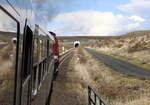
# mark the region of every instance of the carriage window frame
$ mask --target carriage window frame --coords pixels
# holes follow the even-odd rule
[[[0,10],[9,17],[11,18],[9,19],[12,19],[16,24],[16,36],[17,40],[16,45],[16,55],[15,60],[16,58],[15,63],[14,68],[15,66],[14,71],[14,89],[12,95],[13,93],[13,100],[12,104],[16,105],[14,104],[16,104],[16,100],[17,94],[16,96],[17,92],[17,80],[18,76],[17,78],[18,72],[18,67],[19,53],[19,43],[20,43],[18,39],[20,38],[20,24],[18,20],[10,13],[1,5],[0,6]]]

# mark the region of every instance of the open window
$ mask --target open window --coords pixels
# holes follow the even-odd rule
[[[23,63],[22,68],[23,66],[23,71],[22,75],[23,81],[28,77],[31,71],[32,67],[32,45],[33,35],[32,30],[28,27],[30,26],[26,26],[25,28],[25,32],[23,38],[23,62],[22,60]]]
[[[31,78],[31,72],[33,68],[32,63],[33,62],[32,59],[32,54],[33,56],[32,52],[33,44],[32,45],[33,39],[33,33],[29,26],[27,25],[26,24],[24,28],[23,41],[23,45],[22,60],[22,68],[21,75],[22,73],[21,78],[22,76],[21,81],[21,105],[29,105],[30,101],[31,91],[30,93],[31,82],[30,84]],[[26,22],[27,24],[27,21]]]

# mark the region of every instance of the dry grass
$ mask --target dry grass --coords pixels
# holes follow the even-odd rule
[[[105,100],[107,100],[110,105],[140,105],[138,104],[142,103],[142,105],[149,105],[150,93],[150,80],[143,80],[129,76],[122,74],[119,73],[114,71],[101,62],[100,62],[95,58],[94,58],[89,54],[85,51],[81,49],[79,49],[78,54],[77,53],[71,62],[70,61],[70,66],[74,72],[72,75],[78,75],[78,78],[77,78],[82,85],[83,86],[81,90],[85,90],[78,93],[83,94],[84,94],[85,98],[84,99],[88,98],[87,97],[86,93],[83,93],[86,91],[86,87],[87,85],[91,85],[94,89],[98,91]],[[78,91],[77,87],[74,91]]]
[[[130,100],[124,103],[120,102],[115,102],[112,104],[117,105],[150,105],[150,101],[148,96],[140,96],[136,99],[132,100]]]
[[[78,49],[75,54],[69,65],[69,67],[72,71],[74,73],[70,74],[69,73],[70,77],[74,77],[76,74],[76,78],[73,79],[76,80],[77,80],[81,87],[79,88],[74,88],[73,92],[74,91],[78,92],[78,93],[82,98],[84,105],[85,105],[89,104],[86,102],[88,102],[87,98],[88,100],[87,91],[87,86],[89,85],[93,87],[95,87],[95,89],[98,89],[96,84],[96,80],[99,78],[100,74],[100,73],[96,71],[99,69],[98,65],[95,65],[94,62],[96,60],[92,59],[89,59],[89,55],[87,55],[87,54],[84,50],[80,49]],[[72,91],[71,89],[70,91]]]
[[[122,59],[134,64],[135,64],[147,69],[150,69],[150,39],[150,35],[148,31],[148,33],[143,31],[143,32],[138,33],[140,32],[131,33],[131,35],[122,36],[122,37],[114,39],[102,40],[101,40],[91,47],[98,51],[103,52],[110,55],[117,57],[120,59]],[[140,35],[135,35],[138,34]]]
[[[6,46],[0,50],[0,65],[1,63],[0,72],[0,104],[4,105],[8,105],[12,104],[13,97],[14,81],[14,72],[15,72],[14,68],[15,56],[12,54],[16,54],[14,52],[15,49],[12,44]]]

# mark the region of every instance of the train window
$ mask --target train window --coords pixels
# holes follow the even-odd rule
[[[50,51],[49,47],[50,49],[49,44],[50,44],[48,38],[47,41],[47,56],[48,58],[50,54],[49,49]]]
[[[45,61],[42,62],[43,67],[42,74],[42,79],[44,79],[44,75],[45,67]]]
[[[43,57],[43,61],[45,58],[45,40],[43,40],[43,56],[42,54]]]
[[[46,61],[44,59],[44,76],[46,72]]]
[[[41,81],[41,77],[42,67],[42,63],[40,63],[39,66],[38,79],[38,85],[40,85]]]
[[[44,50],[45,53],[45,58],[47,58],[47,40],[45,40],[45,45],[44,43],[45,51]]]
[[[42,49],[42,60],[46,59],[45,58],[45,40],[43,40]]]
[[[49,50],[51,51],[49,51],[50,55],[54,54],[54,50],[53,52],[54,48],[53,42],[54,43],[51,39],[50,43],[49,47],[50,46]]]
[[[47,58],[46,61],[46,74],[48,71],[48,67],[49,63],[48,59],[50,58]]]
[[[4,12],[4,10],[1,6],[0,9],[0,104],[3,105],[11,105],[15,102],[13,101],[14,97],[15,77],[16,59],[16,55],[17,35],[17,22],[12,17],[9,13]]]
[[[40,38],[39,43],[39,60],[41,63],[42,59],[42,44],[43,42]]]
[[[38,80],[37,75],[37,67],[36,65],[33,69],[32,83],[32,99],[36,96],[37,92],[37,81],[38,83],[37,78]]]
[[[35,86],[36,82],[36,78],[37,70],[37,66],[35,66],[34,69],[33,73],[34,71],[33,75],[34,73],[33,78],[33,83],[35,83],[33,87],[36,88],[36,84]]]
[[[48,58],[46,58],[45,66],[46,70],[45,72],[47,73],[48,65]]]
[[[45,76],[47,73],[47,57],[45,60]]]
[[[33,64],[38,63],[38,39],[36,38],[34,38],[34,49],[33,60]]]
[[[42,43],[41,44],[41,53],[42,51],[41,56],[42,62],[46,57],[45,58],[46,53],[45,55],[46,51],[45,53],[46,49],[45,46],[46,48],[46,41],[47,35],[39,26],[39,35]]]
[[[45,76],[47,73],[47,57],[45,60]]]
[[[46,73],[48,73],[49,63],[49,55],[50,57],[49,48],[49,40],[47,38],[47,53],[46,66]]]
[[[49,68],[51,63],[50,60],[50,56],[47,61],[47,72],[49,72]]]
[[[39,54],[39,41],[38,37],[39,33],[39,27],[36,23],[35,25],[34,38],[34,49],[33,60],[33,64],[38,63],[38,60],[39,56],[38,58]]]
[[[31,29],[27,26],[25,28],[25,32],[23,38],[24,36],[23,41],[23,62],[22,60],[23,64],[23,80],[25,80],[30,73],[32,66],[31,68],[32,61],[31,63],[32,55],[32,44],[33,34]]]

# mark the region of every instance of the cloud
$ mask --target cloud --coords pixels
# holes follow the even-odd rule
[[[128,24],[128,28],[130,29],[134,29],[140,27],[140,23],[130,23],[132,24]]]
[[[145,18],[148,18],[150,15],[150,11],[149,13],[150,7],[150,0],[130,0],[130,2],[126,4],[118,6],[118,7],[120,10],[128,12],[136,15],[141,16]]]
[[[61,24],[60,28],[59,26],[58,28],[59,24],[57,27],[53,27],[52,25],[53,30],[60,34],[75,35],[99,35],[103,36],[110,35],[117,35],[121,33],[130,31],[135,30],[143,26],[141,26],[144,21],[145,20],[141,17],[137,16],[127,16],[120,14],[115,14],[111,12],[107,12],[89,11],[78,11],[76,12],[66,13],[58,15],[53,21],[53,23]]]
[[[137,16],[131,16],[131,19],[138,22],[144,22],[146,20],[144,18]]]

